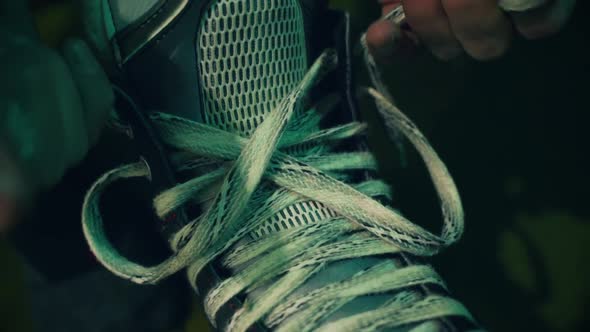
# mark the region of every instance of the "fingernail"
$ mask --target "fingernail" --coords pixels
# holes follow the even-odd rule
[[[369,29],[367,35],[367,40],[372,52],[377,60],[384,63],[390,63],[393,58],[407,58],[415,54],[419,44],[417,37],[410,31],[403,30],[396,25],[386,21],[381,21],[374,24]]]

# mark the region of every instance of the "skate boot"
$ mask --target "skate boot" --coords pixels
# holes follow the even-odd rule
[[[442,161],[414,124],[395,106],[381,79],[363,37],[365,55],[374,88],[356,86],[351,59],[358,37],[352,36],[348,14],[329,9],[325,0],[104,0],[101,9],[118,69],[112,78],[117,97],[118,123],[135,143],[142,160],[115,169],[100,177],[87,194],[83,213],[84,233],[96,258],[114,274],[141,284],[154,284],[182,270],[203,303],[212,327],[221,331],[465,331],[478,329],[467,308],[451,297],[442,279],[424,260],[458,240],[463,230],[463,212],[457,188]],[[366,147],[366,127],[358,110],[358,97],[373,99],[392,137],[404,137],[424,160],[439,197],[444,221],[441,235],[433,234],[408,220],[396,210],[389,185],[378,178],[376,160]],[[109,241],[102,222],[99,197],[114,181],[126,181],[132,178],[146,178],[153,190],[153,207],[160,222],[157,226],[174,252],[170,258],[155,266],[143,266],[123,256]],[[398,10],[387,17],[401,22],[403,11]]]

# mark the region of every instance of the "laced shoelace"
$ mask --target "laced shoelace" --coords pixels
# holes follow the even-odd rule
[[[445,166],[421,132],[392,102],[363,37],[366,63],[376,88],[365,90],[373,98],[388,130],[403,134],[423,158],[440,199],[444,220],[442,234],[437,236],[414,224],[392,209],[378,202],[375,198],[389,195],[389,187],[379,179],[348,185],[347,171],[376,169],[375,159],[367,152],[336,153],[330,151],[330,144],[365,133],[366,126],[358,121],[320,131],[317,126],[324,114],[313,109],[294,116],[295,110],[315,83],[337,64],[336,52],[327,50],[316,60],[300,83],[267,117],[249,138],[168,114],[156,113],[151,117],[164,143],[178,152],[173,159],[177,171],[202,168],[210,170],[159,195],[154,201],[157,214],[162,217],[187,203],[206,205],[205,212],[178,232],[170,241],[175,254],[160,264],[148,267],[135,263],[120,255],[108,240],[103,228],[99,204],[101,193],[114,181],[136,177],[149,177],[149,168],[142,162],[122,166],[102,175],[86,195],[83,212],[83,230],[91,249],[99,261],[114,274],[141,284],[155,283],[186,267],[191,283],[204,267],[218,257],[224,266],[236,272],[205,295],[205,310],[211,321],[226,302],[238,294],[268,287],[258,295],[249,297],[242,308],[235,313],[227,329],[231,331],[245,331],[258,320],[281,331],[371,331],[453,315],[472,320],[468,311],[457,301],[441,295],[420,295],[409,287],[430,284],[446,287],[437,273],[428,265],[413,265],[400,268],[388,260],[355,274],[351,278],[323,286],[305,294],[293,293],[299,286],[331,262],[363,257],[404,252],[419,256],[428,256],[455,242],[463,232],[463,210],[456,187]],[[321,205],[333,212],[314,222],[267,234],[259,239],[248,236],[280,211],[299,202],[308,201]],[[396,291],[391,299],[376,309],[327,323],[323,319],[357,297]],[[293,147],[311,143],[317,147],[313,152],[295,153]],[[289,319],[295,312],[298,319]]]

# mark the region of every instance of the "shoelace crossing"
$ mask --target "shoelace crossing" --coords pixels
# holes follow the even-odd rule
[[[388,186],[377,179],[352,185],[346,184],[346,171],[376,168],[376,160],[367,152],[330,153],[330,143],[362,134],[366,128],[364,124],[355,122],[324,130],[315,129],[323,115],[313,109],[294,117],[295,111],[314,84],[337,64],[336,52],[328,50],[317,59],[298,86],[270,113],[250,137],[246,138],[203,124],[157,112],[152,119],[164,143],[179,152],[174,160],[178,171],[214,165],[213,170],[163,192],[154,200],[157,213],[162,217],[187,203],[207,205],[205,212],[177,233],[170,242],[176,254],[156,266],[148,267],[135,263],[120,255],[108,240],[103,228],[99,204],[101,193],[114,181],[128,178],[149,176],[149,168],[142,162],[122,166],[103,175],[92,187],[86,197],[83,210],[83,230],[91,249],[99,261],[114,274],[141,284],[155,283],[186,267],[191,283],[204,267],[220,256],[224,266],[238,272],[219,284],[205,296],[205,309],[212,322],[219,309],[235,295],[268,286],[261,295],[249,297],[244,306],[235,313],[227,329],[231,331],[245,331],[258,320],[282,331],[371,331],[451,315],[472,319],[467,310],[455,300],[439,295],[420,296],[408,287],[426,284],[445,284],[429,265],[416,265],[399,268],[389,260],[355,274],[352,278],[326,285],[306,294],[292,294],[296,289],[330,262],[377,255],[405,252],[420,256],[428,256],[455,242],[463,232],[463,210],[456,187],[444,164],[418,129],[391,101],[363,38],[366,61],[376,89],[367,89],[368,94],[374,98],[388,130],[400,132],[410,141],[424,160],[440,199],[444,220],[442,234],[437,236],[414,224],[392,209],[376,201],[375,197],[388,195]],[[333,211],[329,216],[313,223],[269,234],[256,240],[248,236],[281,210],[303,201],[314,201]],[[391,300],[376,309],[327,323],[323,319],[358,296],[399,291]],[[289,153],[291,147],[312,143],[319,148],[305,154]],[[296,311],[298,319],[288,319]]]

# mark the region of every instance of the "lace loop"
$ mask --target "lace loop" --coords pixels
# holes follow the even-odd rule
[[[96,181],[87,194],[84,201],[82,218],[83,222],[83,231],[92,252],[99,261],[110,271],[118,276],[139,284],[150,284],[155,283],[181,270],[184,266],[178,263],[175,257],[171,257],[156,266],[150,267],[146,267],[131,261],[121,255],[112,245],[109,241],[103,227],[103,223],[99,207],[100,197],[105,188],[115,182],[123,179],[136,178],[149,178],[149,169],[144,162],[131,164],[122,166],[108,172],[102,176]]]

